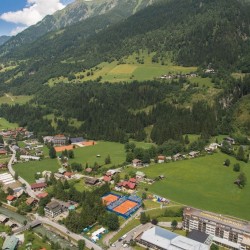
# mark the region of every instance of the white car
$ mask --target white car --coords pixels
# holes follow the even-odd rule
[[[123,239],[125,239],[127,236],[127,234],[126,234],[121,237]]]
[[[122,244],[123,248],[128,248],[128,244],[123,244],[123,246]]]

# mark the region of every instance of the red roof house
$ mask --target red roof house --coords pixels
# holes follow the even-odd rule
[[[8,195],[6,199],[8,199],[6,200],[11,202],[15,200],[16,198],[16,197],[12,195]]]
[[[104,176],[103,179],[104,180],[102,181],[109,182],[111,181],[111,177],[109,176]]]
[[[131,178],[130,177],[129,182],[134,183],[136,183],[136,178]]]
[[[65,172],[64,175],[65,177],[70,178],[72,177],[73,173],[71,172]]]
[[[48,193],[46,192],[42,192],[44,193],[40,193],[35,196],[40,199],[44,198],[48,196]]]
[[[44,188],[48,186],[47,185],[46,183],[34,183],[32,184],[31,185],[31,189],[34,190],[39,190]]]

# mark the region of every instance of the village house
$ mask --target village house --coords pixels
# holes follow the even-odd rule
[[[7,150],[3,149],[0,149],[0,155],[7,155],[8,154]]]
[[[157,157],[158,163],[164,163],[166,158],[165,156],[161,155],[160,155]]]
[[[97,184],[99,181],[99,179],[95,178],[85,178],[85,184],[92,185],[92,186]]]
[[[58,204],[60,203],[56,201],[52,201],[46,205],[44,209],[45,215],[45,216],[54,218],[55,217],[59,215],[63,212],[60,204]]]
[[[15,250],[17,247],[19,241],[18,238],[12,235],[13,236],[8,236],[6,237],[2,247],[2,250]]]
[[[174,161],[180,160],[183,159],[183,155],[179,153],[176,154],[172,157]]]
[[[44,198],[48,196],[48,193],[47,192],[43,192],[38,194],[35,196],[39,199],[40,199]]]
[[[30,197],[26,200],[26,204],[29,206],[34,206],[37,202],[37,200],[32,197]]]
[[[66,169],[64,168],[59,168],[58,171],[58,173],[63,175],[66,171]]]
[[[232,145],[235,144],[235,140],[234,139],[230,137],[227,137],[222,139]]]
[[[190,158],[194,158],[198,156],[199,156],[200,152],[198,151],[192,151],[188,154]]]
[[[128,181],[122,181],[118,183],[117,184],[116,186],[119,190],[119,188],[123,190],[123,191],[130,190],[135,190],[136,187],[136,180],[133,178],[133,181],[131,181],[131,179]],[[134,179],[135,180],[135,181],[134,183]]]
[[[66,179],[71,179],[74,174],[75,173],[70,172],[66,172],[65,171],[64,176]]]
[[[132,162],[132,166],[135,167],[139,167],[143,166],[142,161],[138,159],[134,159]]]
[[[103,181],[105,182],[109,182],[113,179],[109,176],[106,176],[106,174],[103,178]]]
[[[86,168],[85,171],[86,173],[90,174],[92,172],[92,168]]]
[[[31,189],[34,191],[40,191],[47,187],[47,184],[45,183],[35,183],[31,184]]]
[[[16,200],[16,197],[12,195],[8,195],[6,199],[8,204],[11,205],[12,202]]]
[[[10,218],[2,214],[0,214],[0,222],[1,224],[5,224],[9,219]]]
[[[142,171],[137,171],[136,174],[136,179],[139,181],[143,180],[145,177],[146,176],[145,173],[141,172]]]
[[[20,159],[23,160],[27,161],[32,160],[39,161],[40,159],[40,157],[38,156],[24,155],[20,155]]]

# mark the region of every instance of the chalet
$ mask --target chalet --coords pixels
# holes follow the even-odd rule
[[[157,157],[158,163],[164,163],[166,158],[165,156],[161,155],[160,155]]]
[[[208,152],[212,152],[216,150],[220,145],[221,144],[216,143],[212,143],[207,147],[206,146],[205,151]]]
[[[46,205],[44,209],[45,215],[45,216],[54,218],[55,217],[59,215],[63,212],[62,209],[61,204],[60,206],[59,202],[56,201],[52,201]]]
[[[66,179],[71,179],[71,178],[74,174],[71,172],[65,172],[64,175]]]
[[[8,154],[7,150],[3,149],[0,149],[0,155],[7,155]]]
[[[38,194],[35,196],[39,199],[40,199],[44,198],[48,196],[48,193],[47,192],[43,192]]]
[[[145,177],[146,176],[145,173],[141,172],[142,171],[137,171],[136,174],[136,179],[139,180],[143,180]]]
[[[134,167],[138,167],[143,166],[142,161],[138,159],[134,159],[132,162],[132,166]]]
[[[105,182],[109,182],[113,179],[109,176],[106,176],[106,174],[103,178],[103,181]]]
[[[34,191],[38,191],[42,190],[47,187],[47,184],[45,183],[34,183],[32,184],[31,185],[31,189]]]
[[[121,181],[123,182],[119,182],[117,185],[118,188],[123,188],[133,190],[136,188],[136,183],[135,183],[128,181]]]
[[[175,161],[183,159],[183,155],[179,153],[175,154],[173,157],[174,162]]]
[[[106,176],[114,176],[116,174],[122,172],[118,169],[111,169],[106,172]]]
[[[96,185],[99,181],[99,179],[95,178],[85,178],[85,184],[92,185]]]
[[[197,151],[192,151],[188,154],[190,158],[194,158],[200,155],[198,154],[201,152]]]
[[[32,197],[30,197],[26,200],[26,204],[29,206],[32,206],[36,204],[37,202],[37,200]]]
[[[87,173],[91,173],[92,172],[92,168],[86,168],[85,171]]]
[[[12,195],[8,195],[6,199],[8,204],[10,205],[15,199],[16,201],[16,197]]]
[[[55,145],[66,145],[68,140],[69,139],[65,136],[61,134],[54,136],[52,141],[54,144]]]

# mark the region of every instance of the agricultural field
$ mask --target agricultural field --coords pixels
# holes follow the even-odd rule
[[[19,127],[17,123],[11,123],[6,120],[6,119],[1,117],[0,120],[0,130],[7,129],[12,129],[17,128]]]
[[[185,67],[173,65],[170,59],[170,57],[165,59],[164,63],[165,65],[160,64],[162,63],[152,63],[152,58],[154,55],[154,53],[148,54],[146,51],[142,52],[141,50],[139,54],[135,53],[129,56],[122,59],[122,65],[117,61],[110,63],[102,63],[97,66],[89,71],[85,72],[80,72],[76,74],[76,78],[77,77],[85,76],[80,81],[96,80],[97,78],[102,77],[101,82],[107,82],[105,81],[114,82],[126,81],[130,82],[133,80],[143,81],[148,80],[152,80],[164,74],[171,73],[187,73],[192,72],[198,69],[195,67]],[[137,61],[143,61],[143,64]],[[79,79],[75,81],[75,82],[79,82]]]
[[[35,182],[35,174],[38,172],[42,172],[46,170],[50,171],[55,172],[59,169],[60,166],[58,160],[56,159],[43,159],[45,160],[36,161],[32,161],[21,163],[16,164],[13,166],[14,170],[18,173],[18,175],[25,179],[28,183],[32,183]]]
[[[125,155],[124,145],[119,143],[109,142],[99,141],[96,145],[84,147],[82,148],[76,148],[74,151],[74,159],[71,159],[70,162],[76,162],[81,163],[84,167],[87,162],[91,167],[95,162],[100,165],[104,165],[105,159],[109,154],[111,159],[111,164],[105,166],[107,166],[108,167],[114,165],[122,164],[125,160],[126,156]],[[101,155],[98,158],[97,155]]]
[[[6,93],[5,95],[0,97],[0,105],[3,104],[7,104],[11,105],[18,104],[24,104],[31,100],[34,97],[32,96],[27,96],[23,95],[19,96],[13,96],[12,94],[8,93],[8,94]]]
[[[149,177],[153,178],[161,174],[165,175],[165,179],[154,183],[153,185],[148,185],[148,191],[154,193],[183,204],[215,212],[250,220],[250,216],[246,208],[250,206],[249,193],[250,195],[250,185],[248,184],[242,189],[241,189],[233,183],[238,177],[239,173],[233,171],[233,165],[238,162],[241,166],[241,169],[250,180],[250,170],[249,165],[243,162],[239,162],[234,158],[222,153],[215,153],[215,154],[197,158],[192,160],[186,160],[162,164],[156,164],[142,170]],[[226,158],[231,161],[230,167],[225,167],[223,164]]]

